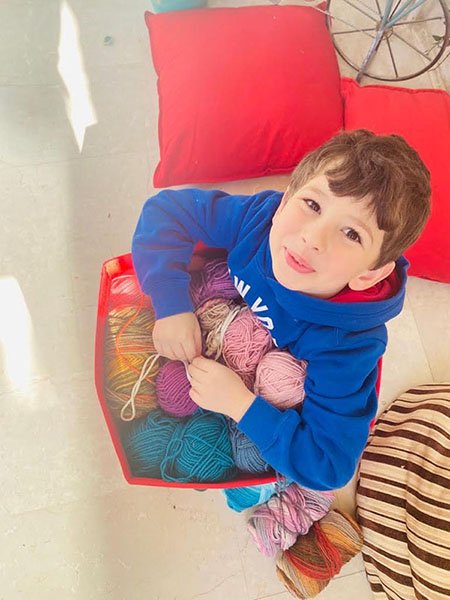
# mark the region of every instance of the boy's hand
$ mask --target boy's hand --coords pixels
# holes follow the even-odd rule
[[[200,326],[196,316],[191,312],[185,312],[156,320],[153,331],[153,341],[156,351],[163,356],[173,360],[178,360],[191,362],[197,356],[201,356],[202,346],[202,342]]]
[[[240,420],[252,403],[256,396],[247,388],[239,376],[229,368],[215,361],[202,357],[196,357],[188,367],[191,378],[191,385],[190,396],[195,403],[205,409],[225,414],[233,418],[236,422]]]

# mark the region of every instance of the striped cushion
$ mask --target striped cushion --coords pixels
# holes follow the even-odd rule
[[[399,397],[378,419],[362,456],[357,489],[357,517],[363,531],[364,543],[362,552],[369,582],[376,600],[448,600],[450,596],[450,383],[425,385],[410,390]]]

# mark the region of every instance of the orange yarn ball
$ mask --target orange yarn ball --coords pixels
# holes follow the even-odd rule
[[[113,309],[108,315],[104,346],[104,388],[106,401],[114,417],[129,421],[133,416],[131,406],[125,407],[129,400],[134,386],[140,375],[145,362],[150,356],[156,354],[152,339],[152,332],[155,319],[152,309],[132,306]],[[145,415],[157,407],[155,381],[159,368],[159,360],[154,365],[141,384],[134,401],[135,411],[135,419]]]
[[[276,569],[277,575],[290,593],[301,600],[305,600],[313,597],[320,593],[329,583],[333,577],[339,573],[343,565],[356,555],[362,549],[362,533],[357,523],[348,515],[337,510],[333,510],[320,520],[314,524],[306,535],[298,537],[297,542],[287,550],[280,554],[276,563]]]

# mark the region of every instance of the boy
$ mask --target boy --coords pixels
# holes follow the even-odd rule
[[[190,361],[191,397],[200,407],[229,415],[258,447],[264,459],[276,470],[307,488],[319,490],[336,489],[346,484],[352,477],[368,437],[369,426],[377,410],[376,382],[378,361],[386,349],[387,335],[385,322],[399,314],[403,304],[408,263],[401,253],[417,239],[429,217],[430,174],[416,152],[400,136],[379,136],[363,130],[339,134],[304,158],[295,170],[285,193],[266,191],[250,196],[231,196],[221,191],[164,190],[145,204],[133,240],[133,261],[143,291],[151,296],[156,315],[153,337],[156,350],[168,358]],[[275,345],[288,350],[296,357],[308,361],[304,401],[300,409],[279,410],[245,387],[239,376],[221,364],[201,357],[201,335],[189,294],[188,266],[196,241],[201,240],[209,247],[226,248],[230,273],[239,292],[271,334]]]

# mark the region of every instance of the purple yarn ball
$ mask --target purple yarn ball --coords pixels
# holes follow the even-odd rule
[[[207,262],[201,271],[193,272],[191,276],[190,293],[195,307],[198,307],[206,301],[213,298],[232,299],[237,299],[239,294],[234,285],[230,275],[229,276],[227,261],[223,259],[214,259]]]
[[[168,414],[178,417],[185,417],[194,414],[199,406],[190,398],[189,393],[191,386],[187,376],[184,364],[180,361],[168,361],[160,370],[156,379],[156,394],[161,408]]]

